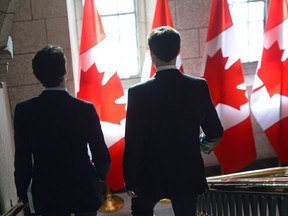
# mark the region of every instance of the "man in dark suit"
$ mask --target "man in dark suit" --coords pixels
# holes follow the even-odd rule
[[[37,52],[32,61],[33,72],[37,79],[42,83],[45,88],[41,95],[19,103],[16,105],[14,118],[15,140],[15,183],[20,201],[28,203],[27,190],[32,179],[32,191],[33,201],[36,213],[43,215],[70,215],[70,213],[74,213],[79,216],[95,216],[103,201],[100,181],[105,180],[110,166],[110,157],[109,152],[105,143],[99,119],[93,104],[76,98],[70,95],[65,88],[66,70],[66,59],[61,47],[54,45],[50,45]],[[88,145],[91,151],[92,161],[88,153]]]
[[[132,197],[132,204],[131,208],[133,216],[153,216],[153,208],[160,199],[170,197],[175,216],[188,216],[195,215],[196,210],[197,196],[207,189],[207,185],[201,152],[210,153],[215,145],[222,139],[223,129],[214,106],[212,102],[206,81],[202,79],[183,74],[175,66],[176,58],[180,51],[180,35],[174,28],[164,26],[155,29],[148,35],[148,43],[151,54],[152,62],[156,68],[156,74],[148,81],[129,88],[125,138],[125,147],[123,163],[123,172],[128,194]],[[200,127],[204,133],[200,136]]]

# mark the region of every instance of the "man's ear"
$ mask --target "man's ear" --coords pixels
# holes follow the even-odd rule
[[[67,81],[68,77],[68,71],[69,70],[65,69],[65,72],[63,76],[63,80]]]
[[[156,57],[157,58],[153,52],[150,52],[150,56],[153,64],[154,61]]]

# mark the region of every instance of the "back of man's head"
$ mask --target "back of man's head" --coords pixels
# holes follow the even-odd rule
[[[53,87],[57,86],[65,79],[66,69],[66,58],[65,56],[62,48],[56,45],[48,45],[42,49],[37,52],[32,61],[32,66],[33,72],[36,78],[46,87]]]
[[[165,62],[168,62],[176,58],[179,53],[180,49],[180,45],[181,41],[179,32],[177,31],[173,28],[169,26],[162,26],[152,30],[148,36],[148,44],[151,52],[159,59]]]

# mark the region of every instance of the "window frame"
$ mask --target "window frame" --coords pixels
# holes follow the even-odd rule
[[[121,76],[118,70],[118,75],[122,81],[123,80],[124,80],[136,78],[140,77],[141,73],[140,60],[139,33],[137,15],[137,0],[132,0],[133,4],[133,11],[129,10],[128,12],[122,12],[106,13],[102,13],[101,8],[101,4],[99,4],[100,1],[104,1],[102,0],[95,0],[95,2],[99,15],[101,18],[102,24],[106,35],[107,37],[107,33],[105,29],[105,25],[103,23],[105,22],[104,19],[110,17],[116,17],[118,20],[120,16],[131,15],[135,14],[134,15],[134,19],[135,27],[134,25],[135,33],[135,46],[136,48],[134,54],[136,51],[137,55],[135,59],[135,63],[134,67],[137,72],[134,74],[130,73],[129,75],[125,76]],[[119,30],[117,30],[118,31],[118,35],[122,35],[121,34]],[[84,4],[84,0],[82,0],[82,7]],[[126,67],[128,68],[132,67],[130,65]],[[122,50],[120,50],[119,53],[122,53]],[[121,48],[121,41],[119,44]],[[118,24],[118,29],[119,29],[119,25]],[[122,58],[123,54],[120,58]]]
[[[252,22],[249,18],[249,4],[247,10],[247,15],[248,17],[246,22],[245,20],[247,27],[247,39],[245,42],[245,47],[249,47],[249,43],[254,44],[252,43],[251,42],[251,31],[249,31],[250,25],[257,22],[262,22],[262,43],[264,39],[265,26],[266,26],[267,15],[269,0],[228,0],[229,9],[230,9],[233,22],[234,27],[237,29],[237,21],[236,23],[233,19],[235,19],[233,16],[233,10],[231,10],[231,7],[233,7],[233,4],[240,4],[244,3],[247,4],[255,2],[263,2],[264,6],[263,7],[263,20],[253,21]],[[260,53],[252,59],[251,57],[247,57],[247,53],[245,56],[241,51],[241,62],[246,64],[256,62],[258,62],[262,52],[262,47],[261,45],[261,50],[257,51]]]

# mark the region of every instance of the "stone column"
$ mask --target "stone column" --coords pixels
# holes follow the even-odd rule
[[[6,78],[8,71],[8,61],[13,57],[12,50],[12,43],[11,38],[9,38],[7,46],[3,49],[0,48],[0,150],[1,154],[0,159],[0,214],[1,214],[7,211],[13,206],[17,204],[17,198],[13,175],[14,169],[14,146],[13,131],[9,100],[8,97],[8,92],[6,82]]]

